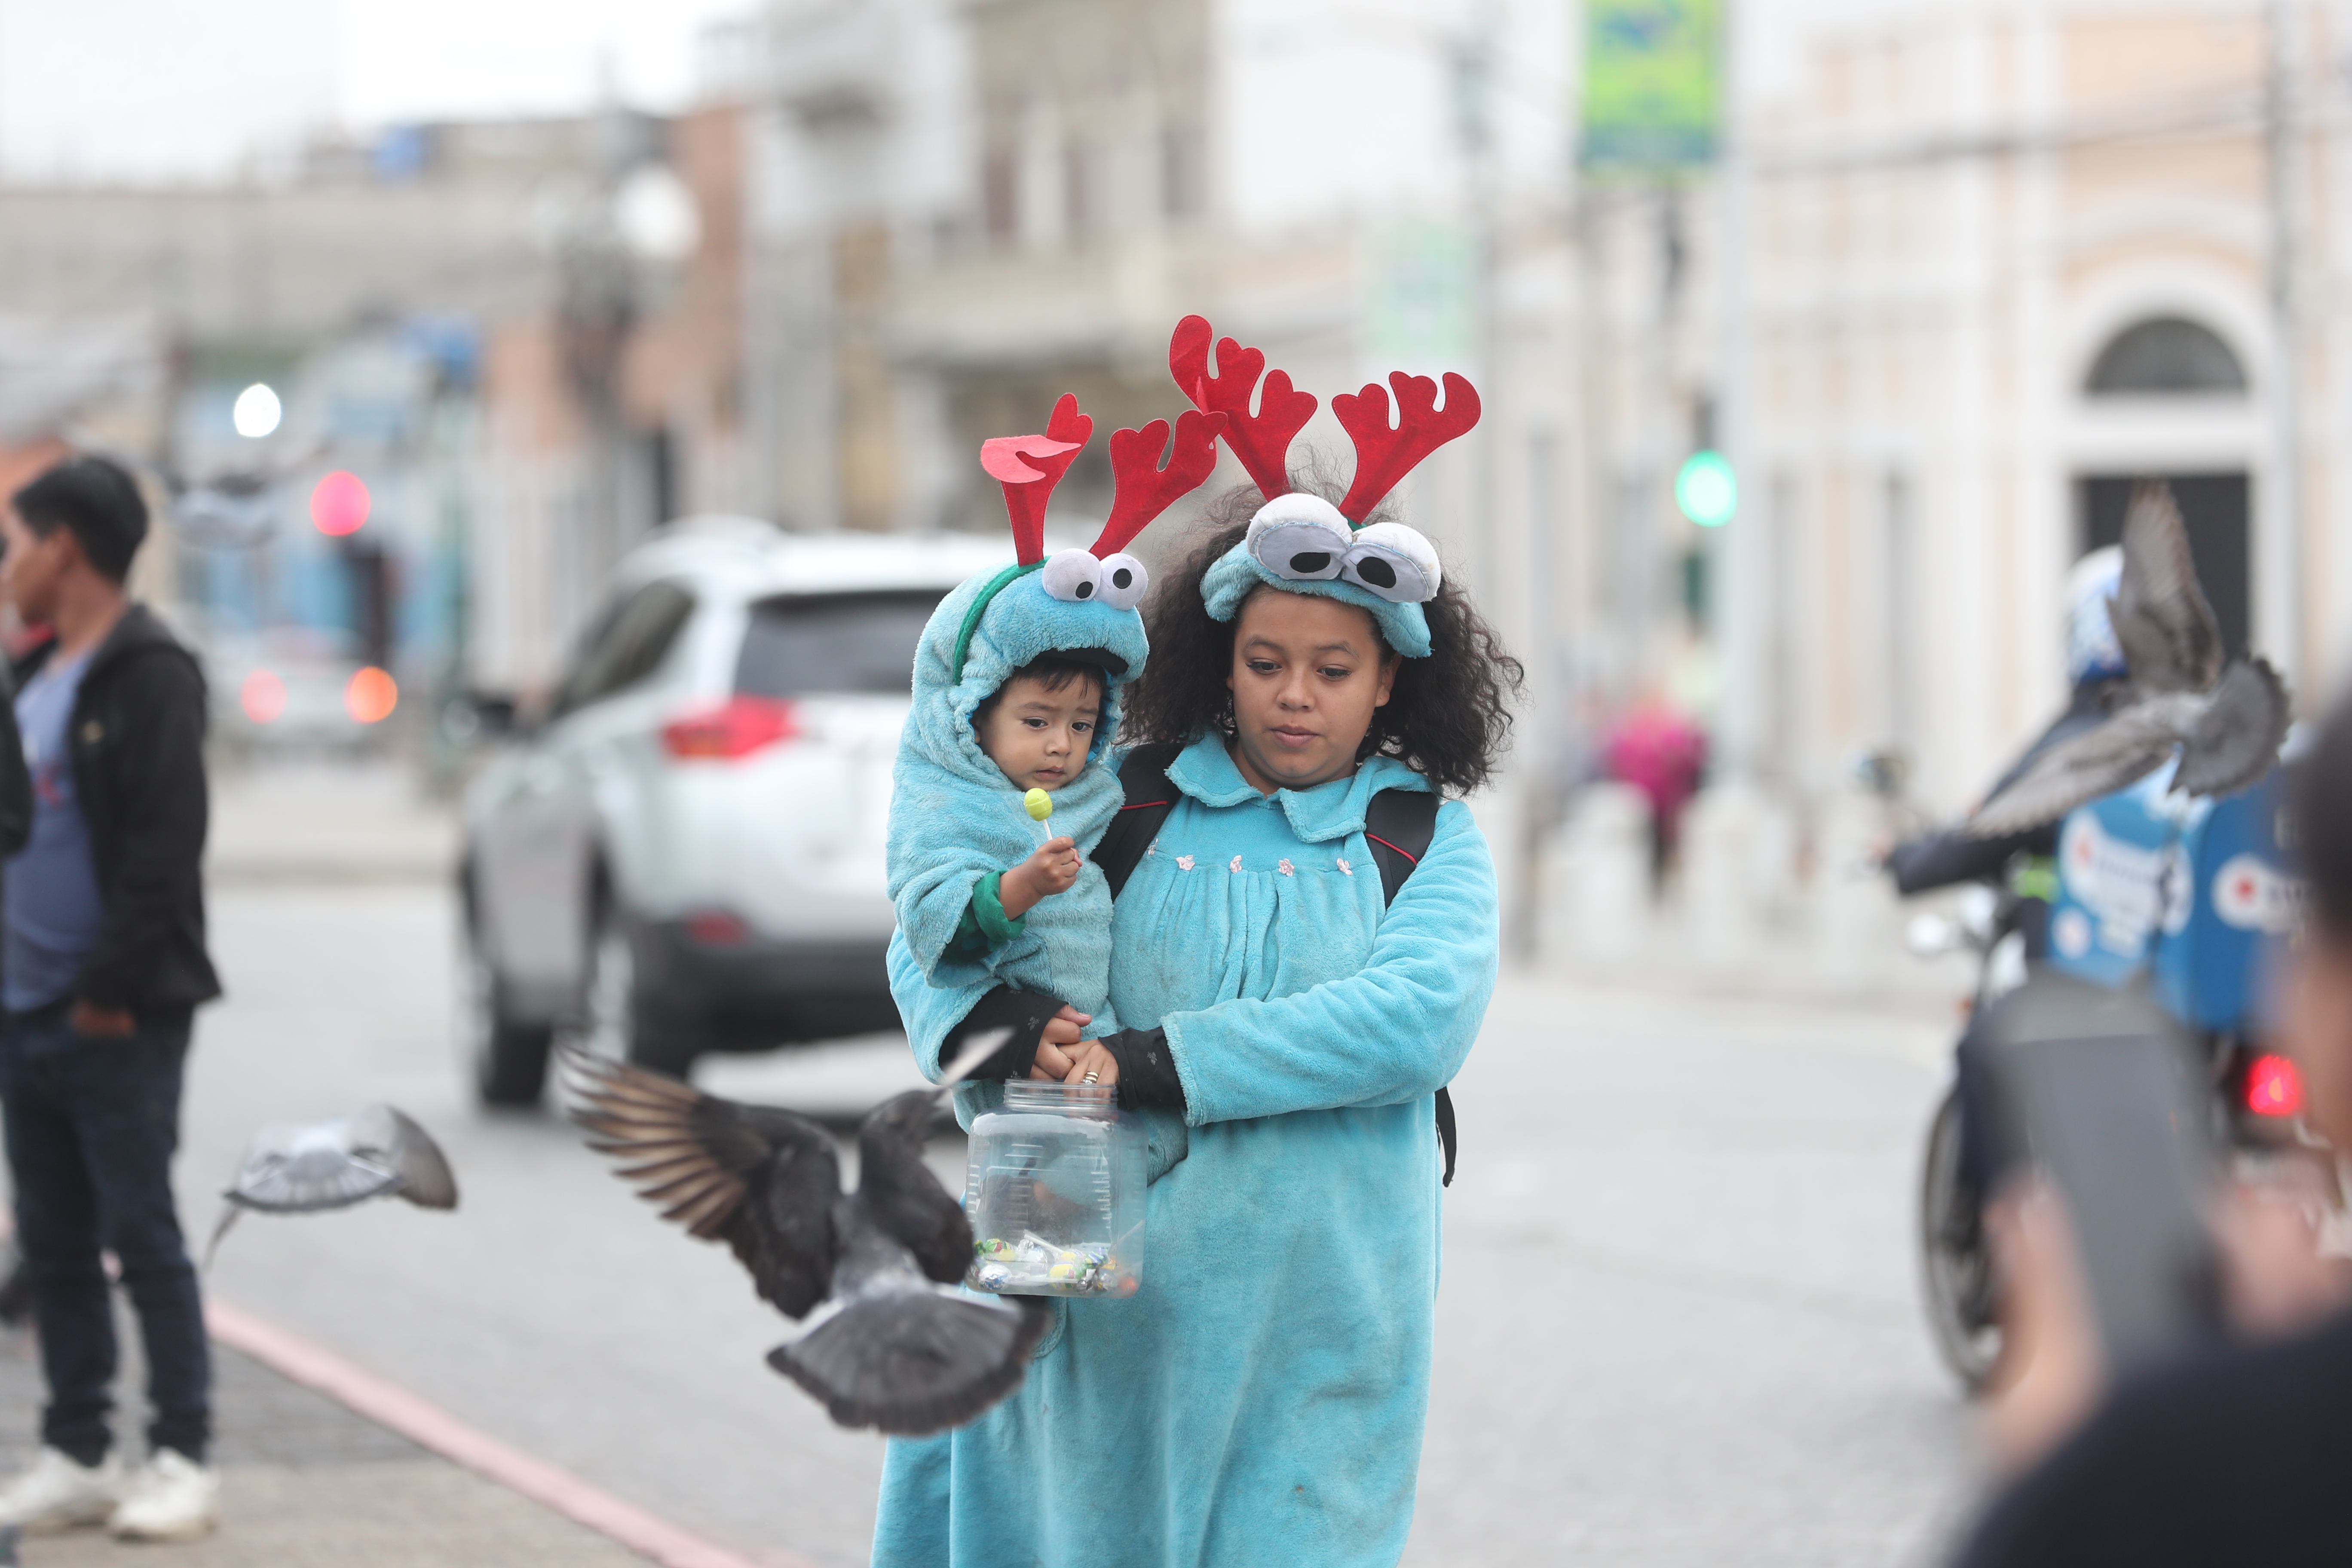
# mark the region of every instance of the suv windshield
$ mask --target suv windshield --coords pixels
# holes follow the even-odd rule
[[[734,683],[738,693],[778,698],[825,694],[908,694],[916,648],[924,626],[945,593],[939,589],[775,597],[752,605]]]

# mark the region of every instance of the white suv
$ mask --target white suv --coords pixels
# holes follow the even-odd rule
[[[530,1104],[541,1096],[553,1031],[574,1026],[588,1048],[681,1075],[702,1051],[759,1048],[894,1026],[884,961],[893,922],[883,863],[892,769],[919,632],[940,598],[961,580],[1009,561],[1006,544],[965,537],[793,536],[749,520],[707,519],[666,528],[622,562],[609,600],[590,621],[542,723],[484,772],[467,795],[459,884],[466,939],[466,1042],[478,1094],[487,1103]]]

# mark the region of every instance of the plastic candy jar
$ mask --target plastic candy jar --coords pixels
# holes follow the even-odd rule
[[[999,1294],[1126,1297],[1140,1286],[1144,1252],[1145,1134],[1139,1120],[1118,1110],[1115,1087],[1017,1079],[1005,1082],[1002,1106],[981,1113],[971,1124],[965,1205],[975,1240],[975,1256],[966,1281],[976,1289]]]

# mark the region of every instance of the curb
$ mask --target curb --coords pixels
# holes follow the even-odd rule
[[[806,1559],[786,1553],[770,1553],[760,1563],[714,1544],[604,1491],[564,1469],[531,1457],[480,1431],[428,1401],[319,1345],[216,1299],[205,1305],[210,1337],[295,1383],[312,1389],[371,1421],[669,1568],[815,1568]]]

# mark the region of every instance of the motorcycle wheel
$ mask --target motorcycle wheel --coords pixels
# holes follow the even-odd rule
[[[1992,1267],[1979,1197],[1961,1176],[1960,1110],[1957,1087],[1945,1093],[1930,1122],[1920,1186],[1919,1224],[1923,1296],[1931,1335],[1941,1359],[1970,1394],[1982,1391],[2000,1354],[2000,1331],[1996,1314]]]

